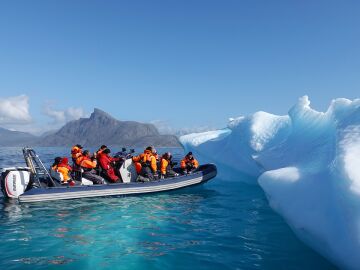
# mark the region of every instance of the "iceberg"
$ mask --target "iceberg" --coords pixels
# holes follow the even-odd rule
[[[219,168],[219,175],[233,179],[245,179],[248,183],[259,184],[264,191],[272,208],[281,215],[301,240],[338,266],[345,269],[358,269],[360,264],[360,204],[360,100],[334,99],[326,112],[319,112],[311,108],[309,98],[304,95],[285,117],[262,112],[258,112],[252,115],[229,119],[227,127],[221,130],[186,135],[179,138],[185,150],[191,150],[202,160],[216,162]]]

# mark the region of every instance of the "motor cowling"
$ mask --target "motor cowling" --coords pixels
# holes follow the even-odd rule
[[[17,198],[24,193],[28,186],[30,182],[31,173],[29,168],[17,167],[19,168],[5,168],[1,170],[1,188],[4,195],[5,196],[9,198]]]

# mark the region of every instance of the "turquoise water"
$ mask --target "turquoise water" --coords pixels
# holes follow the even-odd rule
[[[118,197],[24,204],[11,203],[3,200],[0,204],[0,221],[1,225],[0,242],[0,269],[183,269],[336,269],[330,263],[301,243],[281,218],[270,209],[262,191],[257,187],[244,184],[238,179],[227,181],[216,177],[207,184],[166,193],[133,197]],[[21,153],[18,149],[0,148],[0,167],[21,164]],[[69,150],[60,148],[45,148],[38,151],[41,157],[49,163],[54,155],[63,155]],[[174,150],[178,154],[182,154],[180,150]]]

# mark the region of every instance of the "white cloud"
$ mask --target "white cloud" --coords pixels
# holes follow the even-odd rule
[[[87,115],[82,108],[70,107],[64,110],[59,110],[53,109],[52,103],[46,103],[43,109],[43,114],[44,114],[52,119],[51,123],[38,122],[35,118],[35,122],[30,115],[29,110],[29,97],[26,95],[21,95],[19,96],[0,98],[0,126],[8,129],[13,130],[28,132],[38,135],[44,132],[57,129],[69,121],[76,120],[82,117],[86,117]]]
[[[70,107],[64,110],[56,110],[52,108],[51,103],[50,105],[49,103],[44,106],[43,113],[47,116],[53,119],[53,124],[58,125],[64,124],[68,122],[73,120],[77,120],[82,117],[86,117],[87,115],[82,108],[78,108]]]
[[[69,107],[65,112],[66,117],[67,121],[76,120],[77,120],[83,117],[87,117],[88,116],[84,111],[82,108],[77,108]]]
[[[21,96],[17,96],[5,98],[0,98],[0,124],[7,124],[5,125],[14,124],[26,124],[31,123],[32,119],[29,112],[29,100],[28,96],[24,95],[19,95]]]

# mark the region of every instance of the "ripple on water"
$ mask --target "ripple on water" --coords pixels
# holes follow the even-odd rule
[[[172,192],[136,197],[124,197],[102,198],[28,204],[20,204],[3,201],[0,205],[0,221],[1,225],[0,242],[0,269],[141,269],[209,269],[333,269],[329,263],[298,241],[283,220],[270,209],[262,191],[257,187],[241,184],[239,179],[229,182],[217,178],[205,185]],[[21,164],[21,149],[0,149],[0,156],[3,160],[5,154],[13,160],[6,159],[7,164]],[[50,164],[54,155],[65,155],[69,149],[46,148],[38,150],[44,155],[46,164]]]

